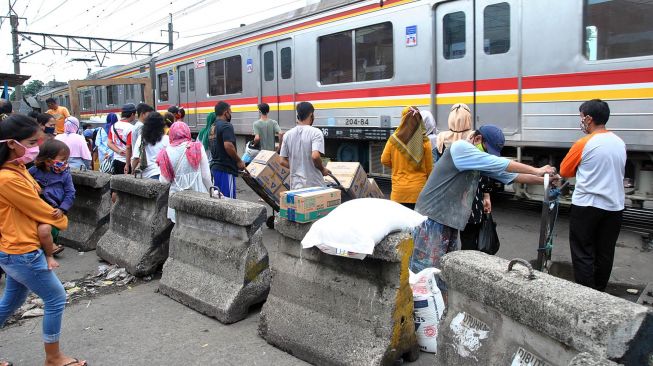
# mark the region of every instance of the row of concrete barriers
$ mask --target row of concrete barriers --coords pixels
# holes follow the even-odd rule
[[[401,358],[411,362],[419,356],[414,327],[412,295],[408,282],[408,262],[413,243],[409,233],[393,233],[377,245],[373,254],[362,261],[327,255],[315,248],[302,250],[300,242],[311,226],[277,219],[274,227],[279,233],[279,251],[271,261],[263,241],[262,227],[267,209],[260,204],[237,200],[215,199],[197,192],[179,192],[168,201],[168,186],[154,180],[84,171],[72,173],[78,198],[69,213],[70,229],[61,233],[62,243],[80,250],[94,250],[103,260],[120,265],[136,276],[149,275],[164,266],[159,288],[162,293],[225,324],[236,322],[246,317],[251,306],[265,301],[259,320],[259,334],[269,343],[311,363],[322,365],[389,365]],[[443,276],[448,285],[448,310],[438,329],[437,365],[612,365],[617,362],[629,365],[653,365],[653,314],[644,307],[554,277],[539,273],[528,279],[519,267],[508,272],[508,261],[476,252],[463,251],[449,254],[443,260]],[[168,204],[177,210],[177,224],[173,225],[166,217]],[[111,206],[110,190],[117,193],[117,202]]]

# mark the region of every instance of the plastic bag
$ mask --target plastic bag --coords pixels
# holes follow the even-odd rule
[[[499,238],[496,229],[496,223],[493,221],[491,213],[484,213],[483,218],[481,224],[481,228],[479,232],[478,243],[478,250],[485,253],[492,255],[496,254],[499,250],[500,244]]]
[[[440,270],[433,268],[427,268],[416,274],[410,272],[409,277],[409,281],[413,294],[415,330],[418,344],[421,351],[433,353],[437,353],[437,340],[438,326],[445,309],[445,303],[440,289],[437,284],[437,276],[439,276]]]
[[[303,248],[317,247],[322,251],[328,254],[362,259],[367,255],[372,254],[376,244],[383,240],[391,232],[411,229],[423,222],[427,218],[395,202],[383,199],[364,198],[349,201],[339,206],[325,217],[315,222],[302,241]]]

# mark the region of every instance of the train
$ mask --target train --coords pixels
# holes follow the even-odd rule
[[[607,126],[626,142],[628,151],[627,175],[635,187],[629,191],[633,202],[651,201],[653,193],[653,27],[653,3],[645,1],[611,0],[325,0],[277,17],[244,26],[158,55],[90,75],[91,79],[149,78],[157,110],[162,111],[173,105],[185,107],[186,121],[195,133],[201,128],[218,100],[232,104],[232,120],[240,148],[252,134],[252,123],[258,119],[257,104],[264,101],[272,107],[270,115],[286,131],[295,125],[294,106],[301,101],[311,101],[316,108],[314,125],[324,133],[327,157],[340,161],[359,161],[371,175],[387,176],[390,171],[379,162],[386,141],[400,122],[402,108],[408,104],[432,111],[440,131],[447,129],[447,117],[453,104],[461,102],[470,106],[475,126],[492,123],[501,127],[506,137],[505,155],[534,164],[558,164],[571,144],[580,137],[578,106],[585,100],[599,98],[608,102],[612,112]],[[80,117],[86,119],[118,111],[123,103],[144,101],[144,87],[137,85],[81,87],[75,97],[80,101]],[[66,88],[45,92],[66,104]]]

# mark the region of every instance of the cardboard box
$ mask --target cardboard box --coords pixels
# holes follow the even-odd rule
[[[278,192],[280,187],[284,185],[281,179],[271,167],[261,164],[252,162],[246,168],[252,178],[253,178],[258,182],[268,195],[273,196]]]
[[[326,167],[338,180],[342,186],[352,198],[361,198],[365,197],[365,192],[367,183],[367,175],[359,162],[329,162]],[[326,182],[332,182],[331,177],[325,177]]]
[[[380,198],[384,199],[386,197],[385,196],[373,178],[368,178],[368,186],[367,184],[368,193],[367,197],[374,198]]]
[[[309,187],[309,188],[287,191],[280,194],[280,216],[290,221],[305,223],[314,221],[325,216],[334,209],[341,204],[341,194],[340,190],[323,187]]]
[[[288,190],[284,184],[282,184],[274,194],[273,197],[274,201],[278,204],[280,204],[280,199],[281,195],[285,193]]]
[[[291,182],[291,178],[289,173],[288,176],[284,179],[283,184],[286,188],[288,191],[291,187],[290,182]]]
[[[275,173],[279,175],[282,181],[288,176],[289,170],[282,166],[279,161],[280,157],[276,152],[272,151],[265,150],[261,150],[257,155],[251,162],[269,166]]]

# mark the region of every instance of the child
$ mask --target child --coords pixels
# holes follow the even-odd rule
[[[68,168],[68,161],[70,150],[66,144],[58,140],[49,140],[42,145],[33,167],[29,169],[30,173],[42,188],[41,197],[54,208],[52,215],[55,218],[59,218],[68,212],[72,205],[75,198],[75,189],[72,181],[72,177]],[[39,237],[42,244],[46,244],[52,242],[56,242],[60,230],[47,224],[39,224],[38,229]],[[53,254],[57,254],[63,251],[63,246],[59,245],[54,250]]]

